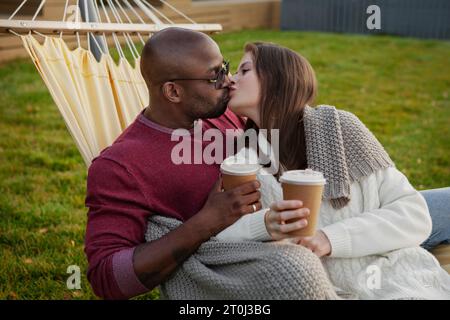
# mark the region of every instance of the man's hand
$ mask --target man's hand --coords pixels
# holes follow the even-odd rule
[[[213,187],[205,204],[200,211],[177,228],[168,233],[159,239],[151,242],[144,243],[136,247],[133,258],[134,270],[139,279],[147,288],[151,289],[165,281],[185,260],[195,252],[200,245],[233,223],[245,214],[254,212],[253,203],[256,207],[256,211],[261,209],[260,196],[258,189],[261,184],[257,181],[249,182],[229,191],[222,192],[222,182],[220,178]]]
[[[202,217],[211,229],[211,236],[218,233],[232,224],[246,214],[252,213],[261,209],[262,207],[260,200],[261,195],[259,191],[260,183],[259,181],[253,181],[249,182],[230,190],[222,191],[222,180],[220,177],[212,189],[204,206],[198,213],[198,218]]]
[[[296,238],[296,243],[305,247],[309,249],[319,257],[325,256],[331,254],[331,243],[326,235],[323,231],[319,230],[314,236],[306,237],[302,237]]]

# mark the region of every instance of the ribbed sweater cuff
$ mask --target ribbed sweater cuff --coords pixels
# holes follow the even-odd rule
[[[248,224],[250,239],[257,241],[267,241],[271,240],[271,237],[266,228],[265,220],[265,216],[266,212],[270,209],[263,209],[261,210],[256,212],[252,214],[251,215],[251,219],[249,219]]]
[[[338,257],[342,258],[351,257],[352,253],[351,237],[349,233],[343,225],[338,223],[335,223],[320,229],[325,233],[329,240],[331,244],[331,252],[330,257]]]
[[[128,248],[120,251],[114,254],[112,261],[113,273],[118,286],[124,296],[129,297],[133,297],[144,293],[149,291],[140,281],[137,277],[134,271],[133,260],[133,254],[135,248]]]

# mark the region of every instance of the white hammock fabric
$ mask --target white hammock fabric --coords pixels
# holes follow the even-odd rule
[[[148,91],[139,69],[139,57],[135,62],[135,68],[126,59],[120,58],[118,66],[109,55],[103,55],[99,63],[91,52],[80,47],[71,51],[60,37],[46,37],[42,45],[31,35],[21,36],[24,45],[46,85],[56,104],[87,166],[91,163],[92,159],[104,148],[111,144],[124,129],[134,120],[137,115],[148,103]]]
[[[20,37],[25,47],[47,87],[63,118],[87,166],[106,147],[111,144],[149,102],[146,84],[140,73],[140,57],[133,40],[133,36],[137,36],[141,44],[145,44],[145,39],[154,32],[172,26],[183,27],[205,32],[219,31],[222,27],[218,24],[198,24],[166,1],[158,0],[166,7],[189,22],[186,24],[176,24],[163,13],[145,0],[66,0],[61,21],[36,21],[47,0],[42,0],[31,20],[13,20],[28,0],[23,0],[8,19],[0,19],[0,32],[12,33]],[[117,65],[109,54],[106,35],[111,35],[116,50],[120,58]],[[63,33],[77,35],[78,47],[72,51],[63,39]],[[134,68],[128,61],[122,47],[124,43],[133,57]],[[82,47],[80,34],[86,36],[87,50]],[[44,41],[39,43],[34,34],[44,37]],[[84,23],[80,8],[84,3]],[[73,21],[66,21],[69,16],[75,17]],[[91,49],[97,50],[95,58]],[[123,37],[122,45],[118,37]]]

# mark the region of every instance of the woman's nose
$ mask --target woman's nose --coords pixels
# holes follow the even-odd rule
[[[228,87],[234,84],[236,82],[234,82],[232,74],[230,72],[225,76],[224,87]]]
[[[233,85],[234,83],[235,85],[237,73],[234,74],[234,75],[230,73],[229,74],[229,78]]]
[[[238,74],[234,74],[234,75],[230,73],[229,73],[228,77],[230,82],[230,85],[234,85],[236,82],[236,75]]]

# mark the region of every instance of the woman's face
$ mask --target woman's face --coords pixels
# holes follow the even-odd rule
[[[250,118],[252,120],[259,126],[259,116],[260,94],[261,89],[260,84],[253,61],[253,58],[250,52],[246,52],[242,58],[237,71],[231,78],[230,95],[229,108],[235,113],[241,116]]]

